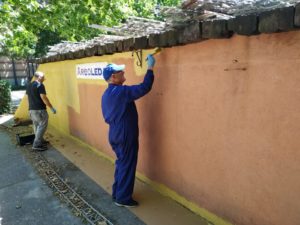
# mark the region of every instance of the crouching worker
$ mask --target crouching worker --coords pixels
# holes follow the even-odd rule
[[[46,95],[45,85],[43,85],[44,79],[45,81],[44,73],[37,71],[34,75],[34,80],[27,85],[26,93],[28,97],[29,105],[29,111],[30,117],[33,123],[33,127],[35,135],[35,137],[32,148],[34,150],[42,151],[47,150],[47,141],[43,137],[46,131],[48,124],[48,114],[46,108],[47,105],[55,115],[56,109],[52,105]]]
[[[114,182],[112,188],[112,198],[117,206],[132,207],[138,206],[138,202],[132,199],[138,155],[139,142],[138,139],[139,134],[138,121],[138,115],[135,103],[135,101],[145,95],[151,90],[154,79],[153,69],[155,62],[153,55],[148,55],[147,59],[148,69],[144,78],[143,82],[137,85],[128,86],[123,84],[126,80],[124,73],[125,65],[108,64],[104,69],[103,72],[104,79],[108,82],[108,87],[105,91],[102,97],[102,111],[105,122],[109,124],[109,131],[108,138],[111,146],[116,155]]]

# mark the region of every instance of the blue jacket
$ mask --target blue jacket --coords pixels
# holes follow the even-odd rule
[[[119,144],[124,142],[124,141],[132,138],[135,139],[138,137],[138,115],[134,101],[138,99],[146,94],[151,90],[154,79],[154,75],[152,70],[148,70],[144,78],[143,82],[137,85],[128,86],[126,85],[121,85],[109,84],[102,97],[102,111],[105,122],[110,125],[109,136],[109,140],[111,144]]]

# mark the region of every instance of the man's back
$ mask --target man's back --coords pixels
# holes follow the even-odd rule
[[[125,85],[121,85],[109,84],[108,88],[105,91],[102,97],[102,112],[106,123],[110,124],[115,124],[121,121],[125,117],[129,119],[137,125],[137,117],[138,117],[134,101],[138,99],[146,94],[151,90],[154,78],[153,72],[152,70],[148,70],[145,76],[144,80],[141,84],[129,86]]]
[[[29,110],[41,110],[46,109],[46,106],[42,99],[41,100],[40,94],[46,94],[45,88],[43,84],[36,81],[29,83],[26,90],[26,94],[28,95],[29,105]]]

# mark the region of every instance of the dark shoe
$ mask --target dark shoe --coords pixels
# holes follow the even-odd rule
[[[115,201],[115,203],[114,201],[115,205],[122,207],[124,207],[131,208],[136,207],[140,204],[136,201],[134,200],[132,200],[127,203],[122,203]]]
[[[48,149],[46,146],[42,145],[40,146],[33,146],[32,149],[36,151],[44,151]]]
[[[42,143],[42,145],[46,145],[50,143],[49,141],[45,140],[43,140]]]

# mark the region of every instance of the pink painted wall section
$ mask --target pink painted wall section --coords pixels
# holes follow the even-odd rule
[[[164,184],[189,200],[210,211],[236,224],[255,225],[279,225],[283,224],[296,225],[300,223],[300,89],[300,31],[283,33],[245,37],[237,36],[224,40],[210,40],[184,46],[165,49],[157,56],[156,77],[152,92],[137,102],[140,119],[140,149],[138,170],[154,181]],[[104,88],[91,85],[83,85],[79,87],[80,92],[81,114],[77,116],[70,108],[71,132],[107,153],[113,155],[107,142],[107,127],[101,116],[100,101]],[[130,62],[125,62],[127,66],[127,85],[139,82],[143,79],[133,75],[134,71],[130,66]]]

